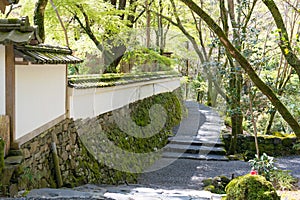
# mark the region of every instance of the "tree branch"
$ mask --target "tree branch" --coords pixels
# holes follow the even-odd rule
[[[76,6],[80,11],[84,17],[85,22],[85,26],[81,21],[79,17],[78,17],[76,13],[74,13],[74,18],[84,30],[89,37],[94,43],[100,51],[103,51],[104,49],[103,47],[92,31],[90,25],[89,21],[89,17],[88,16],[84,10],[83,6],[78,4],[76,4]]]
[[[68,34],[66,29],[60,16],[58,12],[57,8],[54,3],[53,0],[50,0],[50,2],[56,14],[62,28],[64,32],[66,43],[67,47],[71,46],[69,45]]]

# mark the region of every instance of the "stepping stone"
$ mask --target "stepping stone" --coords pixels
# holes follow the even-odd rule
[[[226,155],[226,150],[225,152],[224,148],[220,147],[206,146],[190,145],[172,144],[170,144],[163,148],[167,151],[172,152],[182,152],[197,154],[211,154],[222,155]]]
[[[163,157],[166,158],[172,158],[185,159],[200,160],[217,161],[229,161],[229,160],[226,156],[218,155],[207,155],[195,154],[187,153],[169,152],[165,152],[164,154],[163,152]]]
[[[203,146],[208,146],[223,147],[224,145],[224,143],[219,140],[214,141],[205,139],[206,138],[197,140],[199,139],[190,140],[183,138],[171,138],[170,140],[169,138],[169,143],[172,144],[190,145]]]

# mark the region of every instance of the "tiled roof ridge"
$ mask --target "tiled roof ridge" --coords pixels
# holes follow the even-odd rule
[[[94,88],[113,87],[111,86],[123,85],[140,82],[155,80],[169,78],[180,77],[180,76],[177,72],[173,71],[164,71],[160,72],[152,72],[137,74],[130,74],[132,73],[124,74],[109,74],[113,76],[109,77],[105,77],[105,74],[89,75],[91,74],[83,75],[68,76],[68,83],[69,87],[74,88],[81,89]]]
[[[55,46],[44,44],[40,44],[36,45],[28,45],[16,46],[16,49],[22,50],[26,49],[27,50],[31,50],[36,51],[34,50],[41,52],[58,53],[63,54],[67,54],[71,55],[72,54],[72,50],[70,48],[66,47],[59,46]]]
[[[30,26],[29,20],[28,16],[27,16],[16,19],[18,18],[0,19],[0,30],[3,31],[18,30],[22,32],[27,32],[36,31],[36,26]]]

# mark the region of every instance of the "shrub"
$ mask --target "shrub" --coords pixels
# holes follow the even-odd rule
[[[274,187],[278,190],[294,190],[295,188],[295,184],[297,183],[297,179],[293,177],[290,173],[292,171],[288,170],[276,170],[272,172],[271,175],[270,179]]]
[[[274,165],[274,158],[270,156],[266,155],[268,154],[262,153],[264,154],[259,157],[257,156],[259,155],[255,155],[255,158],[251,160],[249,160],[250,166],[251,164],[252,169],[257,171],[259,175],[263,175],[267,180],[270,180],[270,173],[277,168]]]
[[[241,176],[234,179],[226,186],[225,190],[227,195],[226,198],[228,200],[263,200],[280,200],[280,198],[277,194],[275,189],[270,182],[266,180],[263,176],[257,175],[252,175],[248,174],[248,175]]]
[[[206,179],[202,181],[205,188],[203,189],[209,191],[213,193],[221,194],[225,194],[225,189],[226,185],[230,182],[230,179],[225,176],[218,176],[211,179]]]

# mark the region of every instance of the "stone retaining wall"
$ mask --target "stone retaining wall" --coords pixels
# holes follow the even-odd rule
[[[131,104],[120,109],[106,113],[91,119],[79,120],[66,119],[33,139],[25,143],[20,147],[23,155],[23,161],[19,166],[13,168],[14,172],[2,185],[2,191],[11,195],[15,195],[17,191],[28,190],[35,188],[50,187],[55,188],[58,184],[51,147],[51,143],[56,143],[57,151],[63,186],[68,187],[72,187],[88,183],[109,184],[122,184],[125,182],[134,183],[141,169],[150,165],[158,158],[158,154],[148,160],[143,162],[148,164],[141,166],[134,166],[141,161],[133,157],[125,159],[133,171],[128,170],[128,168],[122,169],[115,167],[113,162],[119,158],[124,156],[124,152],[129,152],[144,156],[143,153],[152,152],[156,152],[165,145],[173,127],[179,123],[181,119],[181,108],[180,99],[172,92],[160,94]],[[140,127],[147,127],[153,118],[161,121],[160,116],[150,116],[149,111],[150,107],[156,104],[161,105],[165,109],[167,116],[166,120],[161,129],[153,135],[148,137],[136,137],[129,135],[120,126],[116,121],[116,117],[124,117],[124,112],[132,113],[131,119]],[[121,152],[113,151],[105,145],[109,142],[115,144],[116,148],[125,150]],[[103,156],[106,152],[110,152],[112,157],[107,158]],[[103,135],[108,140],[104,142]]]
[[[300,151],[295,150],[293,147],[297,142],[297,138],[295,137],[286,137],[266,136],[258,136],[258,141],[260,153],[266,153],[267,155],[274,156],[300,155]],[[238,135],[237,146],[237,153],[245,154],[245,156],[251,159],[253,158],[256,153],[255,143],[254,138],[254,136],[246,135]],[[225,147],[227,151],[229,150],[231,135],[232,134],[223,134],[223,140],[225,144]]]

